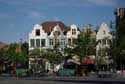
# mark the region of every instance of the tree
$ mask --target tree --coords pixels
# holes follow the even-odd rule
[[[38,58],[40,57],[41,53],[40,49],[38,48],[36,48],[31,51],[30,52],[30,56],[34,58],[35,65],[38,64]]]
[[[119,20],[119,25],[118,23],[115,27],[116,31],[115,37],[116,37],[114,41],[114,45],[111,51],[112,56],[113,54],[114,62],[116,62],[117,66],[118,66],[117,69],[120,69],[120,64],[122,67],[123,68],[122,64],[123,65],[125,66],[125,63],[122,61],[125,60],[124,53],[123,52],[125,49],[125,16],[123,16],[123,18]]]
[[[2,48],[0,50],[0,63],[2,63],[6,58],[6,50]]]
[[[28,58],[29,60],[28,54],[29,56],[28,44],[29,43],[25,42],[21,45],[21,53],[18,53],[22,56],[21,59],[22,63],[27,67],[28,67],[28,60],[29,62]]]
[[[94,38],[91,38],[91,31],[87,31],[85,32],[81,32],[78,38],[78,43],[76,44],[77,46],[73,49],[78,56],[80,56],[80,59],[83,59],[81,58],[87,56],[91,55],[95,55],[95,48],[96,42]]]
[[[72,58],[74,53],[72,48],[68,47],[65,47],[64,51],[65,61],[66,61],[71,58]]]
[[[49,60],[50,63],[54,64],[58,64],[62,63],[62,61],[64,58],[61,52],[59,51],[55,51],[55,49],[47,49],[47,51],[45,53],[45,58]]]
[[[30,57],[32,57],[34,59],[33,64],[31,67],[32,67],[34,73],[38,72],[36,71],[40,69],[40,65],[39,62],[40,60],[39,59],[41,55],[41,52],[39,48],[36,48],[31,51],[30,52]]]
[[[15,43],[11,44],[10,43],[8,50],[7,49],[7,54],[8,60],[15,64],[18,62],[18,54],[16,52],[17,44]]]
[[[7,59],[6,49],[2,48],[0,48],[0,75],[3,69],[4,63],[5,59],[6,61]]]
[[[9,45],[9,47],[7,51],[7,56],[8,60],[15,64],[19,63],[22,64],[23,64],[28,61],[28,42],[27,44],[26,42],[22,44],[21,47],[21,51],[19,52],[17,52],[18,44],[17,43],[13,43]]]

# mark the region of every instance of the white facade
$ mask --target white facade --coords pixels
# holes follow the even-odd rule
[[[70,29],[67,33],[67,37],[68,43],[74,44],[74,42],[78,37],[78,36],[80,33],[80,31],[79,31],[77,26],[76,25],[72,25],[71,24]]]
[[[48,47],[48,39],[47,38],[48,36],[47,36],[47,33],[44,32],[44,30],[42,29],[42,26],[40,26],[39,24],[34,25],[33,30],[31,31],[31,33],[29,33],[29,50],[31,50],[34,49],[35,47],[40,47],[44,45],[41,44],[41,39],[44,39],[45,40],[45,46],[44,47]],[[40,35],[37,36],[36,34],[36,30],[40,30]],[[36,39],[40,39],[39,46],[36,44]],[[33,41],[31,42],[31,40]],[[32,44],[31,44],[32,43]]]
[[[96,38],[97,45],[96,48],[96,56],[99,58],[101,55],[99,53],[100,50],[103,49],[108,49],[106,50],[110,49],[110,47],[112,40],[112,34],[111,36],[109,28],[106,23],[102,23],[97,33]],[[107,50],[105,53],[104,61],[106,59],[108,59],[109,55]]]
[[[36,48],[45,49],[53,49],[57,42],[59,43],[59,49],[63,54],[63,51],[67,43],[67,39],[66,35],[64,35],[59,25],[58,24],[52,28],[50,29],[52,29],[50,33],[45,32],[42,25],[37,24],[35,25],[34,25],[33,29],[29,34],[29,51],[30,51]],[[29,60],[29,68],[31,68],[32,63],[35,59],[32,57],[30,57]],[[38,60],[41,60],[41,58],[38,58]]]
[[[109,42],[113,41],[112,40],[112,34],[111,36],[109,28],[106,23],[102,23],[97,33],[96,38],[97,43],[98,41],[97,47],[97,51],[99,46],[100,47],[102,48],[106,47],[110,48],[110,46]],[[105,41],[105,42],[102,41],[106,40]]]
[[[31,50],[37,47],[42,48],[40,47],[45,48],[53,48],[55,45],[55,39],[59,39],[58,40],[60,44],[60,48],[64,48],[66,46],[67,42],[67,40],[66,35],[64,35],[59,26],[60,25],[57,25],[55,26],[49,36],[44,30],[41,25],[37,24],[33,27],[33,29],[31,33],[29,33],[29,50]],[[58,36],[55,36],[55,33],[58,32]],[[38,32],[39,35],[37,35]]]
[[[113,39],[112,38],[112,36],[111,36],[109,28],[106,23],[102,23],[97,33],[96,38],[97,42],[99,40],[101,40],[105,38]]]

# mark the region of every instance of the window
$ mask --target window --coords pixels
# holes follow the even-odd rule
[[[40,47],[40,39],[36,39],[36,47]]]
[[[60,39],[54,39],[56,40],[56,44],[60,44]]]
[[[41,46],[44,47],[45,47],[45,43],[46,43],[45,39],[41,39]]]
[[[103,32],[104,36],[106,33],[104,30]]]
[[[87,33],[90,33],[91,31],[90,27],[89,29],[88,27],[86,30]]]
[[[68,42],[70,45],[71,42],[71,38],[68,38]]]
[[[30,47],[34,47],[35,44],[34,39],[30,39]]]
[[[49,39],[49,45],[54,45],[53,39]]]
[[[76,44],[77,43],[77,39],[73,38],[72,41],[73,44]]]
[[[76,35],[76,29],[72,29],[72,35]]]
[[[107,40],[107,42],[110,46],[112,42],[111,41],[111,40]]]
[[[40,29],[36,29],[36,36],[40,36]]]
[[[65,45],[65,39],[61,39],[61,45]]]

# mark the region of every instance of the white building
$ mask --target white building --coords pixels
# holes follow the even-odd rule
[[[96,53],[97,59],[100,59],[100,58],[102,59],[106,61],[108,58],[109,56],[108,51],[110,48],[112,40],[112,35],[110,34],[110,30],[106,23],[102,23],[97,33],[96,38],[97,45],[96,48]],[[103,56],[101,55],[103,54],[98,53],[103,51],[102,50],[102,49],[105,50],[105,53],[103,53],[105,56]],[[105,62],[107,63],[109,61]],[[103,57],[102,58],[101,57],[101,56]]]
[[[74,45],[77,41],[78,36],[80,33],[80,32],[79,28],[75,25],[71,25],[69,31],[68,30],[67,35],[68,45]]]
[[[78,37],[78,34],[80,34],[80,32],[76,25],[71,25],[70,29],[69,27],[68,29],[62,22],[58,21],[54,21],[50,22],[45,22],[41,24],[38,24],[34,25],[33,29],[29,34],[29,51],[30,51],[36,48],[49,49],[47,48],[54,49],[54,46],[57,45],[58,45],[59,50],[63,53],[64,48],[67,46],[68,42],[72,43],[75,42]],[[34,59],[35,58],[31,57],[29,59],[29,66],[30,66],[32,61],[34,61]],[[71,39],[70,40],[70,41],[67,40]]]
[[[60,44],[60,48],[64,48],[66,46],[67,42],[67,38],[65,34],[66,30],[66,26],[61,22],[44,22],[44,23],[40,25],[38,24],[34,25],[33,30],[32,30],[30,34],[29,32],[29,50],[31,50],[37,47],[48,48],[53,48],[56,44],[56,42],[59,42]]]

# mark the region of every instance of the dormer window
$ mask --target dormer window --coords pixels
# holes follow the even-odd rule
[[[72,29],[72,35],[76,35],[76,29]]]
[[[105,35],[105,31],[103,31],[104,36]]]
[[[36,29],[36,36],[40,36],[40,29]]]

